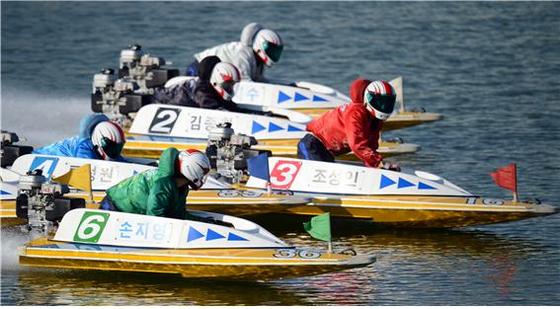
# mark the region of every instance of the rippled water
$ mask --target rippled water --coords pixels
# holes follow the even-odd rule
[[[560,207],[560,78],[560,19],[558,2],[518,3],[470,3],[313,2],[237,3],[36,2],[30,3],[2,2],[2,72],[2,128],[16,131],[36,147],[76,133],[79,118],[89,113],[89,95],[93,73],[105,67],[117,67],[119,51],[132,43],[140,43],[147,52],[166,58],[182,69],[191,62],[192,54],[206,47],[237,39],[242,26],[256,20],[280,32],[286,44],[282,60],[266,73],[273,78],[315,81],[344,91],[356,76],[389,79],[404,75],[405,97],[408,107],[421,107],[445,115],[444,121],[389,133],[422,146],[419,153],[395,158],[402,165],[439,174],[474,193],[509,199],[509,193],[493,185],[488,173],[498,166],[517,161],[521,198],[536,197]],[[1,304],[30,305],[34,304],[113,305],[165,304],[330,305],[558,305],[560,301],[559,215],[519,222],[448,231],[377,230],[370,225],[338,224],[334,227],[337,247],[354,247],[358,252],[378,255],[378,262],[368,268],[295,280],[250,284],[189,281],[176,277],[19,269],[13,249],[24,241],[18,233],[2,229],[2,259]],[[301,233],[299,222],[288,222],[273,231],[294,244],[306,246],[321,245]]]

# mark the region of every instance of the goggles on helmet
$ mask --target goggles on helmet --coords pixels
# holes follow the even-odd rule
[[[373,108],[383,113],[390,114],[392,113],[394,108],[396,97],[389,95],[382,95],[376,94],[372,92],[368,92],[366,96],[366,103]]]
[[[110,158],[114,159],[118,157],[121,153],[124,145],[124,143],[117,143],[113,141],[106,137],[101,138],[101,146],[104,153]]]
[[[234,94],[234,86],[236,82],[232,80],[227,80],[229,81],[225,81],[220,84],[219,87],[221,87],[224,91],[233,96]]]
[[[283,49],[283,45],[277,45],[268,41],[265,41],[263,45],[263,49],[267,56],[274,62],[278,62],[282,53]]]

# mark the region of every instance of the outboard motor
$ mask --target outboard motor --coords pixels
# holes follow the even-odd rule
[[[28,172],[26,176],[21,176],[18,186],[18,195],[16,201],[16,214],[18,218],[27,219],[27,224],[22,228],[26,231],[39,233],[45,235],[54,230],[57,222],[61,220],[65,213],[73,209],[85,207],[85,200],[78,198],[69,198],[62,196],[69,191],[68,186],[56,183],[50,182],[42,174],[42,170],[36,170],[32,172]]]
[[[217,172],[216,178],[221,178],[230,183],[239,183],[247,173],[247,159],[263,153],[267,153],[271,156],[271,152],[266,150],[252,150],[251,146],[256,145],[257,141],[254,137],[241,134],[235,134],[231,127],[231,123],[227,122],[218,125],[209,132],[206,154],[210,160],[211,166]]]
[[[164,65],[173,63],[167,61],[163,58],[151,56],[150,54],[144,54],[140,45],[135,44],[121,51],[119,65],[119,78],[128,77],[136,81],[140,88],[140,92],[148,94],[153,94],[153,88],[164,86],[168,80],[179,75],[179,69],[172,69],[162,68]]]
[[[137,92],[140,88],[136,82],[128,77],[117,79],[115,78],[113,69],[104,69],[99,73],[94,75],[91,100],[92,107],[92,111],[101,113],[105,113],[109,115],[111,119],[124,126],[130,125],[131,119],[130,113],[136,112],[143,106],[152,102],[152,96],[148,94],[144,94]]]
[[[29,154],[33,151],[33,147],[29,146],[19,145],[13,145],[19,141],[19,137],[15,133],[1,130],[1,143],[0,141],[1,149],[0,153],[1,159],[1,167],[11,166],[16,159],[22,155]]]

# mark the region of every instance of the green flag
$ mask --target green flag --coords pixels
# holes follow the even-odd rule
[[[331,242],[330,213],[327,212],[318,216],[313,217],[310,222],[303,223],[305,230],[313,237],[320,240],[327,241]]]

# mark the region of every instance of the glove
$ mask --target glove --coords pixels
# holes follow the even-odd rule
[[[384,162],[383,165],[382,169],[384,169],[399,172],[401,171],[401,169],[398,163],[396,163]]]

